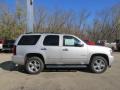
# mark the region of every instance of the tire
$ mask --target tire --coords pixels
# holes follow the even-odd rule
[[[91,59],[93,60],[90,62],[90,68],[93,73],[102,73],[106,71],[108,66],[107,60],[103,57],[101,56],[95,56]]]
[[[35,57],[31,57],[27,59],[25,67],[27,72],[27,73],[32,74],[38,74],[43,71],[44,67],[44,63],[43,63],[42,59],[38,58],[40,57],[33,56]]]

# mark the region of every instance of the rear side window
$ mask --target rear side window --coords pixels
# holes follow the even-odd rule
[[[59,36],[57,35],[49,35],[45,37],[43,44],[46,46],[59,46]]]
[[[19,45],[35,45],[36,44],[40,37],[40,35],[25,35],[27,36],[23,36],[20,40],[18,44]]]

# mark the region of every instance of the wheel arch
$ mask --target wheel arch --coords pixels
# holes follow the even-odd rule
[[[105,54],[97,53],[92,55],[91,55],[89,64],[90,64],[93,58],[93,57],[97,56],[101,56],[105,58],[107,61],[108,67],[109,65],[109,59],[107,55]]]
[[[27,55],[26,53],[25,60],[25,64],[27,60],[27,58],[29,58],[35,56],[39,57],[43,62],[45,65],[45,59],[43,55],[39,53],[28,53]]]

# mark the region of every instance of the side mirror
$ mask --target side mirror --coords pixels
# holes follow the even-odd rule
[[[78,45],[81,47],[82,47],[85,45],[83,44]]]

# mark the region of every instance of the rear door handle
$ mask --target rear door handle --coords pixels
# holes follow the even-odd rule
[[[67,49],[63,49],[63,51],[70,51]]]
[[[45,48],[41,48],[41,50],[48,50]]]

